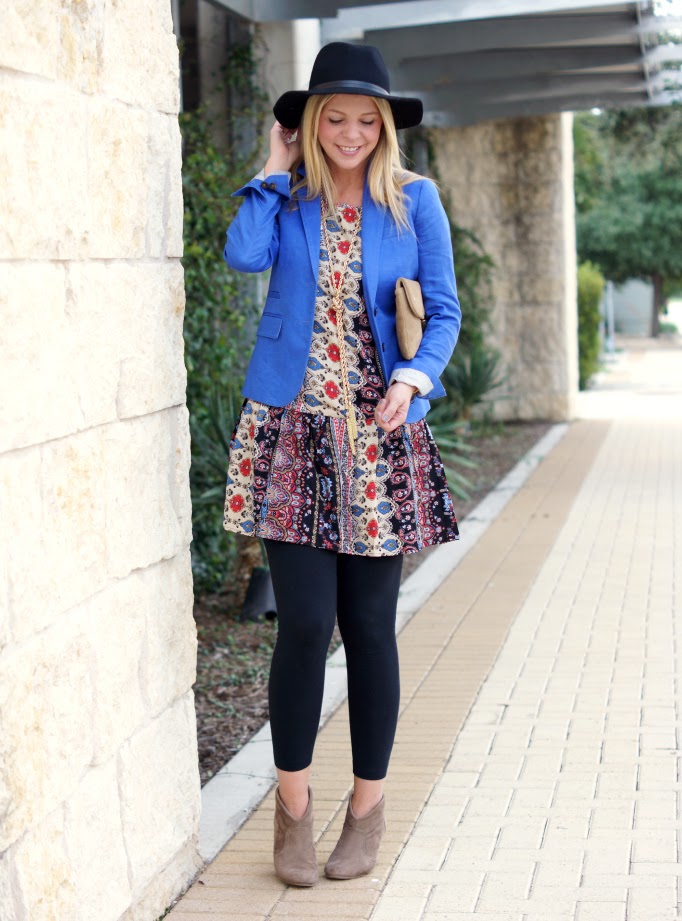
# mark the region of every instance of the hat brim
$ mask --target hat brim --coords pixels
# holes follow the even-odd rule
[[[423,105],[421,99],[410,97],[398,97],[371,91],[366,87],[349,85],[349,82],[340,81],[334,84],[325,84],[324,88],[301,91],[287,91],[280,97],[272,108],[277,121],[286,128],[295,130],[299,127],[308,98],[313,95],[329,95],[338,93],[343,94],[372,96],[385,99],[391,107],[396,129],[412,128],[420,124],[423,118]]]

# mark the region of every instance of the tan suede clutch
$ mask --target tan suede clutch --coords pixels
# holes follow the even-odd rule
[[[406,359],[413,358],[418,349],[426,323],[425,312],[420,285],[418,281],[402,277],[397,280],[395,289],[396,311],[396,325],[398,341],[402,356]]]

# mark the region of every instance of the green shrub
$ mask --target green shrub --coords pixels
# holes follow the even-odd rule
[[[585,389],[594,373],[598,370],[600,349],[599,329],[600,319],[599,307],[605,284],[604,277],[596,266],[588,261],[580,265],[578,271],[578,334],[579,356],[579,389]]]
[[[471,345],[468,350],[458,348],[443,375],[443,381],[449,397],[457,407],[459,416],[465,420],[470,420],[472,409],[485,401],[490,393],[503,385],[504,379],[499,372],[500,353],[486,346],[482,341]]]
[[[250,180],[262,164],[261,128],[267,102],[259,84],[260,51],[256,40],[239,47],[233,47],[223,75],[230,98],[242,100],[242,105],[232,104],[225,116],[227,147],[217,147],[213,126],[205,107],[179,116],[183,140],[184,258],[186,301],[184,328],[185,359],[188,375],[187,395],[192,445],[190,482],[193,510],[192,566],[197,594],[218,590],[233,574],[237,551],[237,537],[222,528],[222,497],[224,493],[230,434],[240,408],[240,391],[260,309],[255,280],[230,269],[221,257],[226,231],[241,202],[230,193]]]
[[[241,378],[231,377],[222,384],[213,384],[200,413],[191,416],[192,462],[190,473],[193,533],[192,558],[194,581],[201,591],[219,589],[231,575],[238,556],[237,534],[223,530],[222,518],[229,450],[230,437],[238,419],[241,407]]]

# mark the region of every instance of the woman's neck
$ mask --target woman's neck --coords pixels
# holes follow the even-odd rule
[[[336,197],[337,203],[342,203],[357,206],[362,204],[364,185],[364,175],[365,171],[364,165],[357,170],[352,171],[344,170],[331,170],[332,176],[336,191]]]

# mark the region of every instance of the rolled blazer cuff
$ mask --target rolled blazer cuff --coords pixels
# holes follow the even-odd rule
[[[246,196],[252,192],[259,193],[264,196],[269,196],[275,193],[287,199],[290,199],[290,174],[287,172],[274,172],[267,177],[262,176],[262,171],[248,183],[236,191],[232,193],[232,197]]]
[[[404,368],[400,369],[394,369],[389,382],[389,386],[395,381],[402,382],[417,387],[420,396],[426,396],[433,388],[433,384],[430,378],[423,372],[409,368]]]
[[[276,176],[280,175],[285,176],[289,176],[289,172],[280,170],[274,170],[267,176]],[[261,181],[267,178],[265,174],[264,168],[258,172],[254,178]]]

